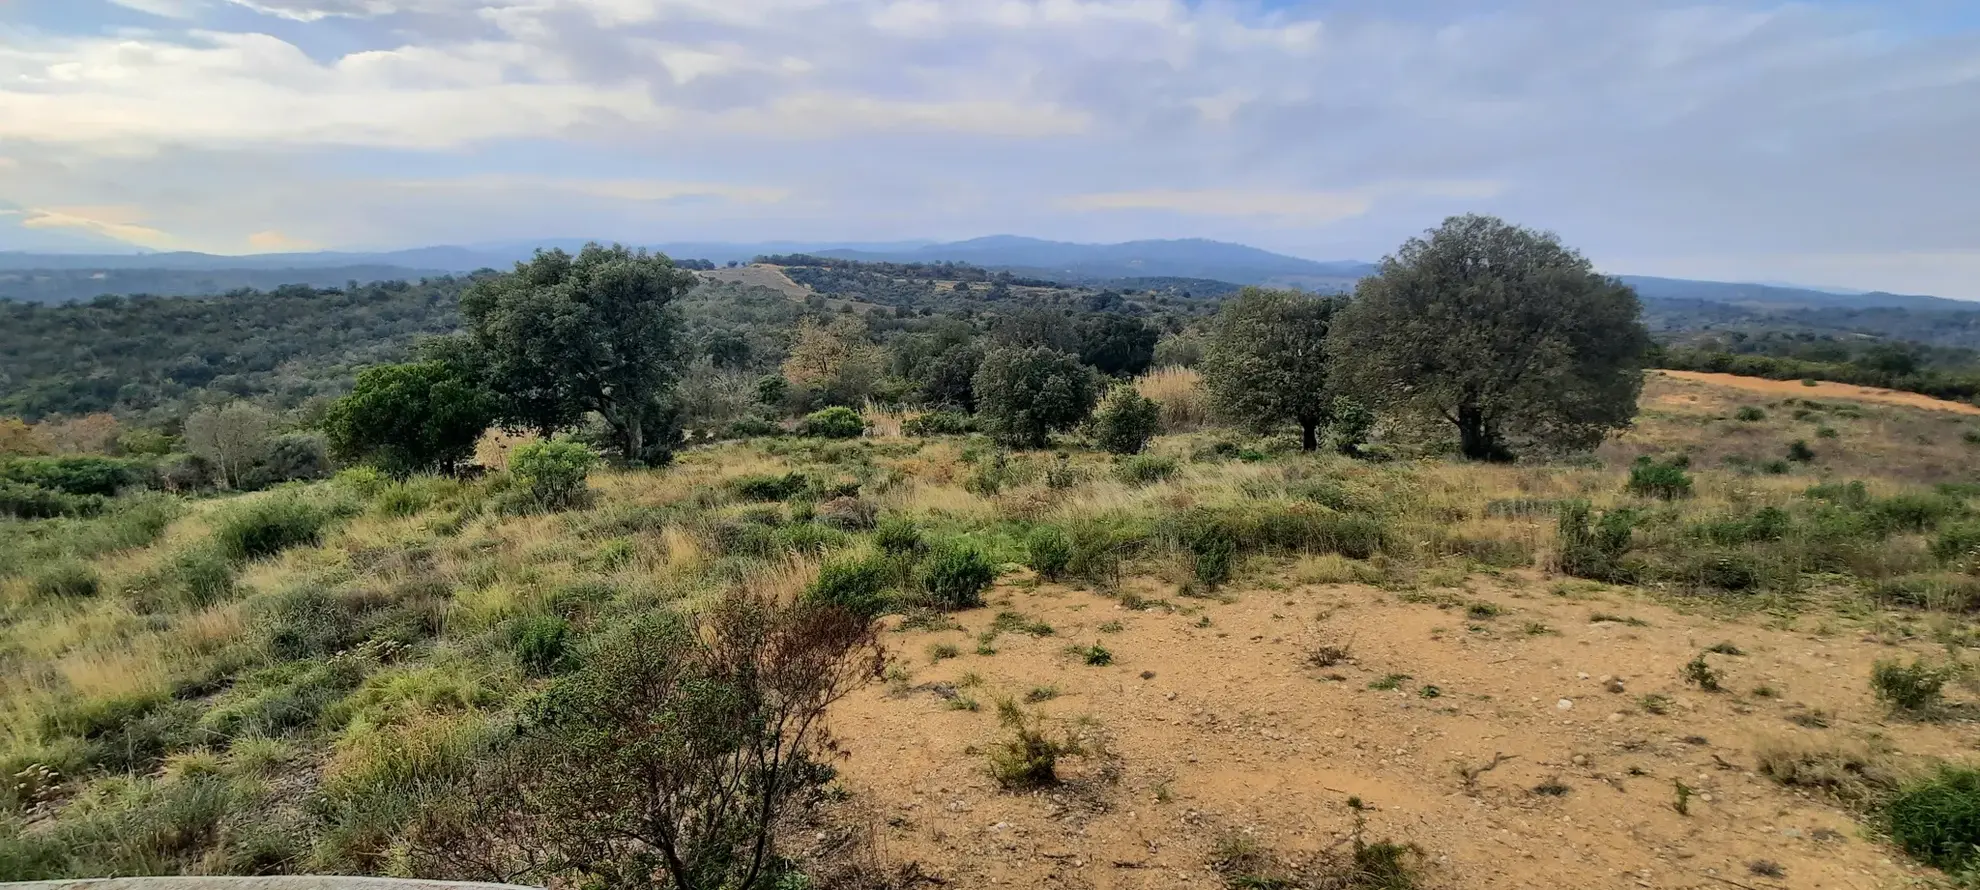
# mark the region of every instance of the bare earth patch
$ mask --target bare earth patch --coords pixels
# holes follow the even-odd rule
[[[1797,380],[1777,380],[1720,373],[1666,370],[1655,373],[1679,379],[1735,388],[1782,398],[1840,399],[1887,404],[1980,416],[1980,407],[1965,403],[1934,398],[1916,393],[1822,381],[1818,381],[1812,386]]]
[[[1427,853],[1429,886],[1477,888],[1885,887],[1920,875],[1836,804],[1786,789],[1757,773],[1751,750],[1766,741],[1844,744],[1877,735],[1911,754],[1959,757],[1971,726],[1890,721],[1865,684],[1873,661],[1902,653],[1855,630],[1821,628],[1811,615],[1798,623],[1680,613],[1620,590],[1555,596],[1544,579],[1526,572],[1411,596],[1354,585],[1296,585],[1275,572],[1234,586],[1230,601],[1181,599],[1171,586],[1131,578],[1128,589],[1181,608],[1132,611],[1092,592],[1024,581],[999,587],[989,608],[956,615],[965,629],[889,633],[889,644],[911,675],[843,702],[832,720],[850,754],[841,779],[873,817],[881,850],[958,886],[1165,888],[1223,886],[1208,864],[1218,839],[1241,831],[1271,850],[1296,855],[1338,847],[1352,826],[1351,796],[1367,808],[1367,838],[1419,844]],[[1025,794],[1002,791],[987,773],[983,753],[1000,736],[995,701],[1029,696],[1055,723],[1105,740],[1090,755],[1061,761],[1062,786]],[[1000,609],[1052,626],[1054,635],[1000,634],[991,655],[971,654]],[[1682,665],[1722,641],[1744,654],[1708,656],[1726,691],[1707,694],[1679,679]],[[1113,654],[1113,664],[1092,667],[1066,650],[1100,643]],[[933,662],[924,653],[941,642],[963,654]],[[1678,782],[1690,790],[1686,815],[1677,811]]]

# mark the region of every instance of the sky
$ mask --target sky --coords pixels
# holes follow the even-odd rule
[[[1891,290],[1980,299],[1980,3],[1975,0],[1812,0],[1798,3],[1631,0],[479,0],[0,0],[0,249],[184,249],[226,253],[402,247],[585,237],[639,242],[954,239],[1001,233],[1090,242],[1195,236],[1235,241],[1315,259],[1376,259],[1453,213],[1484,212],[1557,233],[1609,272]]]

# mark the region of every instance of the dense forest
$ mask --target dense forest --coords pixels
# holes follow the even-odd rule
[[[89,300],[104,295],[211,296],[252,289],[269,290],[295,285],[348,289],[355,284],[407,279],[412,276],[442,274],[386,265],[354,265],[316,268],[187,270],[152,268],[55,269],[0,270],[0,299],[34,303],[63,303]]]

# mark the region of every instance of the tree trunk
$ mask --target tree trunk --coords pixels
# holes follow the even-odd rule
[[[1460,449],[1463,456],[1471,460],[1498,462],[1509,460],[1511,456],[1500,441],[1496,427],[1486,417],[1482,408],[1476,405],[1460,405],[1455,420],[1460,436]]]
[[[1306,452],[1313,452],[1318,450],[1319,445],[1317,431],[1319,425],[1316,421],[1300,420],[1302,431],[1302,449]]]
[[[626,420],[622,435],[624,440],[625,453],[624,458],[629,463],[643,463],[645,459],[645,445],[642,418],[635,412]]]

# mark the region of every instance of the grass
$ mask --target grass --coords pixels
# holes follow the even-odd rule
[[[29,874],[66,875],[115,869],[387,871],[424,799],[413,788],[445,794],[476,741],[584,661],[599,632],[659,609],[697,610],[734,585],[786,600],[810,597],[889,617],[903,659],[944,661],[1069,632],[1024,613],[1074,587],[1092,589],[1126,606],[1161,605],[1149,579],[1247,598],[1269,581],[1291,598],[1349,599],[1361,584],[1439,603],[1482,625],[1508,614],[1530,618],[1522,574],[1559,568],[1560,516],[1581,501],[1611,575],[1707,606],[1840,608],[1846,619],[1887,608],[1920,630],[1933,610],[1955,620],[1975,599],[1969,564],[1980,546],[1976,492],[1922,487],[1934,462],[1972,459],[1958,429],[1879,414],[1894,436],[1939,438],[1907,449],[1867,440],[1868,423],[1823,412],[1842,436],[1817,441],[1825,484],[1726,465],[1716,456],[1732,444],[1695,440],[1688,497],[1640,499],[1626,492],[1630,448],[1658,456],[1684,452],[1675,421],[1647,415],[1629,440],[1605,446],[1599,464],[1472,466],[1427,459],[1378,463],[1285,454],[1268,441],[1162,438],[1152,451],[1174,469],[1117,477],[1109,456],[1009,454],[992,494],[963,487],[989,459],[964,463],[968,439],[761,440],[688,451],[668,470],[593,472],[597,502],[559,515],[503,515],[491,506],[493,483],[422,480],[360,489],[352,479],[222,499],[115,498],[99,516],[0,524],[0,771],[31,776],[0,790],[0,812],[39,793],[63,804],[36,818]],[[1872,805],[1904,787],[1886,754],[1836,745],[1755,756],[1776,782]],[[1042,715],[1021,712],[986,752],[987,768],[1015,788],[1054,782],[1076,743]],[[1954,678],[1946,663],[1902,661],[1871,681],[1898,714],[1939,715]],[[1597,611],[1568,636],[1631,635],[1634,588],[1617,580],[1539,581]],[[1200,640],[1254,632],[1181,599],[1181,614],[1132,618]],[[1145,627],[1099,616],[1073,620],[1116,642],[1067,649],[1079,663],[1108,666]],[[1370,682],[1427,711],[1473,697],[1395,673]],[[1058,687],[971,661],[1030,709],[1068,700]],[[1738,426],[1766,459],[1782,454],[1792,407]],[[1822,712],[1769,701],[1724,699],[1825,736]],[[967,722],[994,697],[980,677],[946,701]],[[828,499],[856,497],[875,520],[832,527]],[[1350,646],[1336,641],[1293,656],[1319,668],[1348,663]],[[1561,612],[1483,632],[1552,636]],[[1369,843],[1360,861],[1373,876],[1408,849]],[[895,661],[883,680],[896,693],[916,688],[909,665]],[[1675,713],[1672,699],[1653,693],[1635,702],[1645,714]],[[1717,645],[1697,659],[1715,675],[1734,653]],[[1921,812],[1939,813],[1950,781],[1919,797]],[[1490,572],[1514,591],[1469,592]],[[282,807],[271,787],[323,807]],[[1304,862],[1278,878],[1312,882]],[[1731,406],[1700,406],[1722,422]]]

